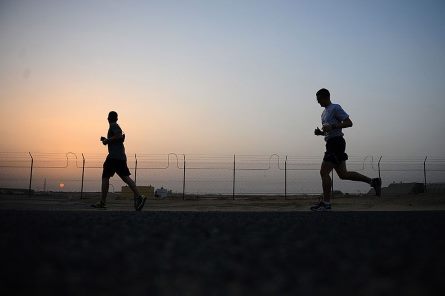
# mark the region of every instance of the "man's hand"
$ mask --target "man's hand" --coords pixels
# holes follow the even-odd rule
[[[104,144],[102,145],[107,145],[108,143],[108,139],[102,136],[100,139],[100,141]]]
[[[332,131],[333,129],[333,127],[329,124],[323,124],[322,131],[326,133]]]
[[[323,136],[324,134],[324,132],[322,131],[317,127],[314,132],[315,135],[318,136]]]

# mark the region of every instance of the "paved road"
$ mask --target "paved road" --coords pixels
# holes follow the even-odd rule
[[[341,212],[321,213],[299,212],[180,212],[72,211],[56,211],[0,210],[1,295],[141,295],[296,295],[335,294],[352,295],[445,295],[445,289],[442,280],[445,270],[445,240],[443,235],[445,227],[445,212]],[[12,288],[15,293],[5,294],[5,290]]]

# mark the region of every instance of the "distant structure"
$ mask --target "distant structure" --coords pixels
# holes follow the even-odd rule
[[[156,190],[155,193],[155,197],[162,199],[168,197],[166,196],[171,195],[172,191],[170,189],[170,191],[162,187],[161,188]]]
[[[154,187],[150,185],[148,186],[137,186],[138,189],[140,193],[144,195],[148,198],[153,197],[154,195]],[[133,198],[133,194],[134,195],[131,189],[127,186],[122,186],[121,188],[121,192],[120,196],[126,198]]]
[[[31,193],[28,189],[16,188],[0,188],[0,194],[15,195],[24,195],[29,194],[29,193],[33,194],[36,192],[33,190],[31,190]]]
[[[423,183],[419,183],[413,182],[411,183],[393,183],[388,185],[390,186],[386,187],[382,187],[382,196],[400,195],[425,193],[425,187]],[[368,193],[368,195],[374,195],[375,193],[373,188],[372,187]],[[427,184],[427,192],[430,192],[430,186],[432,186],[435,184]]]
[[[425,190],[429,193],[445,193],[445,183],[430,183],[432,184],[427,184],[427,190]]]
[[[346,195],[341,191],[339,190],[334,190],[332,193],[333,196],[338,197]]]

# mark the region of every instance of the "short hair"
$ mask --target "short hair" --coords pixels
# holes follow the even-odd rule
[[[323,88],[319,90],[316,94],[317,98],[330,98],[330,93],[327,89]]]
[[[116,121],[118,120],[118,116],[117,112],[113,111],[110,111],[108,117],[108,119],[112,121]]]

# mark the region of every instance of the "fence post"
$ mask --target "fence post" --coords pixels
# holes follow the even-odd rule
[[[186,158],[184,153],[183,158],[183,186],[182,199],[185,200],[185,190],[186,174]]]
[[[378,162],[378,169],[379,179],[381,179],[381,173],[380,164],[382,157],[381,155]]]
[[[31,153],[29,151],[29,154],[31,158],[30,176],[29,184],[28,195],[31,195],[32,178],[33,176],[33,157]]]
[[[137,182],[137,162],[138,164],[136,153],[134,157],[135,157],[135,176],[134,180],[135,179],[134,181],[136,186]]]
[[[426,194],[427,191],[427,184],[426,169],[426,165],[427,157],[426,155],[424,162],[424,190]]]
[[[381,155],[378,162],[378,168],[379,180],[381,180],[381,171],[380,164],[382,157]]]
[[[236,157],[234,153],[233,162],[233,180],[232,197],[233,201],[235,198],[235,182],[236,172],[235,174],[236,170]]]
[[[285,183],[284,181],[285,197],[285,201],[287,198],[287,162],[288,156],[286,156],[285,161],[285,181],[284,179]]]
[[[81,197],[80,197],[82,200],[83,196],[84,180],[84,176],[85,162],[84,154],[82,152],[82,173],[81,188]]]

